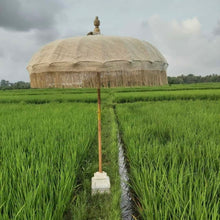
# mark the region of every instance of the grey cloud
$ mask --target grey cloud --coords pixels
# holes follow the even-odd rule
[[[81,30],[68,30],[64,32],[66,33],[63,33],[61,37],[62,39],[67,38],[69,38],[79,36],[84,36],[90,31],[88,31],[85,29]]]
[[[0,48],[0,57],[3,57],[4,55],[4,50]]]
[[[55,19],[56,14],[60,12],[63,6],[62,1],[56,0],[37,0],[39,1],[31,0],[0,0],[0,27],[7,29],[15,30],[24,31],[32,29],[45,29],[53,26]]]
[[[25,80],[29,80],[28,72],[26,71],[26,67],[33,54],[39,50],[42,46],[54,40],[58,39],[85,35],[94,28],[93,21],[95,16],[99,16],[101,23],[101,33],[105,35],[112,35],[129,36],[148,41],[158,48],[165,57],[169,63],[168,74],[178,75],[181,73],[185,74],[192,73],[197,74],[208,73],[220,73],[220,64],[219,60],[220,52],[220,19],[215,29],[213,29],[213,21],[219,20],[219,14],[218,7],[212,7],[212,18],[201,20],[204,16],[204,11],[201,7],[197,15],[199,23],[191,18],[196,13],[188,14],[188,7],[185,8],[184,16],[177,16],[178,12],[173,12],[176,6],[170,9],[170,4],[156,0],[153,3],[148,0],[129,1],[123,0],[114,0],[110,1],[96,0],[90,2],[87,0],[75,1],[77,0],[0,0],[0,80],[3,78],[12,81]],[[209,32],[209,38],[203,35],[203,30]],[[151,15],[155,13],[159,14],[158,18]],[[220,0],[215,0],[217,6]],[[187,5],[184,0],[183,6]],[[185,1],[191,4],[190,0]],[[180,4],[178,0],[178,9]]]
[[[0,80],[2,79],[6,79],[12,81],[12,82],[22,80],[28,81],[29,80],[29,76],[27,70],[26,72],[26,67],[29,61],[35,52],[42,46],[42,41],[40,44],[36,39],[36,34],[37,30],[32,30],[23,32],[21,31],[9,31],[2,28],[0,28],[0,51],[3,52],[3,56],[0,56]]]
[[[60,34],[56,28],[47,28],[49,29],[41,30],[35,30],[33,36],[32,36],[36,41],[39,45],[43,45],[52,41],[56,40],[60,38]]]
[[[33,31],[33,35],[29,36],[33,39],[31,40],[35,40],[38,45],[43,45],[55,40],[67,38],[78,36],[82,36],[87,34],[87,32],[85,31],[72,30],[68,30],[64,33],[62,33],[56,28],[54,27],[43,30],[35,30]]]
[[[215,35],[220,35],[220,20],[219,20],[216,27],[215,28],[213,32]]]
[[[210,74],[212,73],[219,74],[220,68],[219,55],[220,57],[220,35],[216,35],[211,39],[207,36],[203,34],[199,20],[196,18],[186,19],[180,22],[181,21],[174,20],[169,22],[165,21],[159,16],[152,16],[148,21],[140,25],[139,32],[137,28],[137,34],[140,33],[140,37],[144,38],[155,46],[160,50],[167,60],[169,64],[168,71],[168,75],[172,75],[187,74],[192,73],[198,75]]]
[[[27,65],[34,53],[35,53],[44,45],[52,41],[63,37],[56,28],[52,27],[44,30],[34,29],[27,31],[10,31],[0,27],[0,43],[1,41],[0,48],[0,79],[6,79],[12,82],[22,80],[29,81],[29,75],[26,69]]]

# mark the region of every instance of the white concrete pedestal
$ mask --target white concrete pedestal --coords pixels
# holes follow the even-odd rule
[[[110,181],[109,177],[108,177],[106,172],[103,171],[102,173],[98,172],[94,173],[94,177],[92,177],[92,195],[99,193],[110,193]]]

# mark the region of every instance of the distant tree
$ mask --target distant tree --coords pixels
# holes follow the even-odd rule
[[[14,83],[10,83],[9,81],[3,79],[3,80],[0,81],[0,88],[1,90],[10,89],[29,89],[30,87],[30,83],[28,82],[19,81]]]
[[[192,74],[187,74],[189,75],[182,75],[175,77],[168,77],[168,83],[171,84],[186,84],[195,83],[212,82],[220,82],[220,75],[215,74],[203,76],[196,76]]]
[[[30,83],[25,82],[21,81],[19,81],[13,84],[13,86],[14,89],[29,89],[30,87]]]
[[[10,85],[9,81],[3,80],[1,80],[0,85],[2,87],[6,87],[10,86]]]

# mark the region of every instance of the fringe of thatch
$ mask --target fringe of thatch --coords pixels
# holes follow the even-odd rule
[[[93,72],[83,72],[78,73],[72,72],[51,72],[47,73],[33,73],[30,75],[31,85],[32,88],[93,88],[97,87],[97,73]],[[167,80],[166,71],[154,70],[138,70],[134,71],[128,72],[123,71],[105,72],[101,72],[101,81],[102,87],[119,87],[142,86],[155,86],[167,84]]]

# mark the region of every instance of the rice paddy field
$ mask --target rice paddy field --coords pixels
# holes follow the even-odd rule
[[[103,155],[103,170],[107,172],[111,182],[111,194],[91,196],[91,178],[98,169],[97,124],[97,98],[96,89],[39,89],[0,91],[0,219],[106,219],[113,220],[122,219],[121,206],[121,190],[118,163],[118,133],[122,139],[129,179],[130,195],[132,203],[132,219],[220,219],[220,83],[177,85],[157,87],[119,88],[102,89],[102,133]]]

